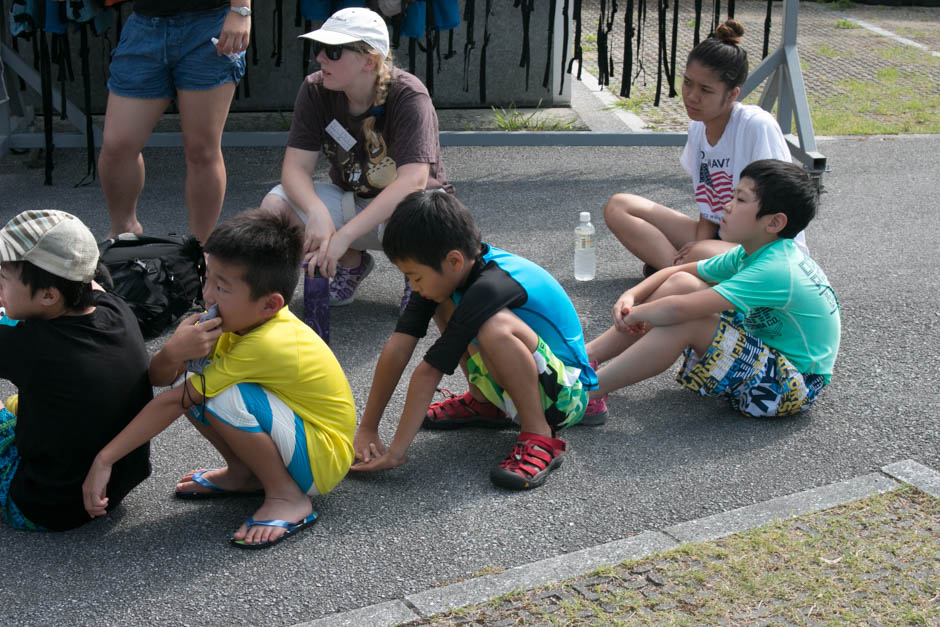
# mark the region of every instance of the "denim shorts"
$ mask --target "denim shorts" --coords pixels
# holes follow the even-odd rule
[[[734,311],[726,311],[721,314],[717,331],[706,353],[700,357],[691,347],[685,351],[685,360],[676,378],[679,383],[703,396],[727,399],[735,409],[751,417],[791,416],[806,410],[814,404],[825,384],[824,376],[817,374],[802,374],[788,358],[745,330],[743,315]]]
[[[211,38],[218,37],[230,9],[226,6],[216,10],[184,13],[174,17],[149,17],[132,13],[123,26],[119,43],[112,55],[108,88],[110,92],[120,96],[145,99],[174,98],[177,90],[192,91],[207,91],[229,82],[238,83],[245,71],[245,55],[243,51],[235,61],[224,55],[218,55]]]

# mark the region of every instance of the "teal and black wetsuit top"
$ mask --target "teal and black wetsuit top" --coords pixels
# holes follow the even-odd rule
[[[442,372],[452,375],[469,343],[474,340],[482,324],[500,310],[506,307],[528,324],[549,347],[553,353],[567,365],[581,369],[579,378],[586,389],[596,389],[597,375],[588,362],[581,325],[577,313],[563,288],[551,274],[532,261],[483,243],[482,250],[465,282],[451,295],[457,306],[442,336],[425,353],[424,360]],[[399,320],[395,330],[419,338],[424,336],[438,304],[414,292]]]

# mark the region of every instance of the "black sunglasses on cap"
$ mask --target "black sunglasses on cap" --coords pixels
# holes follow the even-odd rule
[[[342,56],[344,50],[350,50],[356,52],[361,52],[360,48],[354,44],[332,45],[328,45],[318,41],[313,41],[312,51],[315,59],[322,50],[330,61],[338,61]]]

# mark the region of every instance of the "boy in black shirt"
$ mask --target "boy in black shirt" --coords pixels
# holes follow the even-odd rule
[[[6,310],[0,328],[0,375],[18,387],[18,396],[9,398],[6,408],[0,409],[0,519],[13,528],[35,530],[68,530],[91,520],[83,506],[82,483],[95,454],[128,423],[153,396],[148,377],[148,355],[136,320],[124,301],[103,291],[93,280],[98,264],[98,248],[92,233],[75,217],[60,210],[24,211],[0,229],[0,306]],[[111,508],[150,474],[149,447],[145,444],[122,461],[109,488]]]
[[[351,467],[356,471],[376,471],[400,466],[408,460],[406,452],[422,424],[438,429],[447,416],[430,426],[428,416],[448,413],[427,408],[442,377],[462,365],[474,390],[521,427],[518,439],[508,456],[491,471],[491,480],[499,486],[519,490],[539,487],[562,461],[567,445],[556,433],[581,421],[588,405],[588,391],[597,387],[597,375],[588,363],[579,317],[562,287],[548,272],[531,261],[484,243],[468,209],[450,195],[436,190],[410,193],[398,206],[386,225],[382,241],[385,254],[406,274],[414,291],[402,316],[380,355],[366,407],[353,444],[359,462]],[[442,332],[411,376],[404,408],[395,436],[387,449],[378,436],[379,421],[420,338],[424,336],[433,317],[441,322]]]

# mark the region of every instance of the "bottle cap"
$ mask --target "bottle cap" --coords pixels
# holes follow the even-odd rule
[[[580,213],[580,221],[583,222],[590,222],[591,216],[590,212],[584,211]]]

